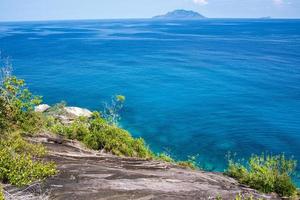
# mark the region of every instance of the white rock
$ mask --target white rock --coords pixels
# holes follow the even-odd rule
[[[82,116],[87,117],[91,117],[92,113],[90,110],[82,108],[76,107],[66,107],[64,108],[66,112],[72,115],[76,115],[74,116],[78,117]]]
[[[41,104],[37,106],[35,106],[34,111],[37,112],[43,112],[47,111],[50,107],[49,105],[45,104]]]

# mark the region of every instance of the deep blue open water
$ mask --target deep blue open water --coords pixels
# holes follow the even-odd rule
[[[197,21],[164,21],[158,22],[147,20],[67,21],[7,23],[0,23],[0,47],[3,56],[10,56],[14,67],[14,73],[27,81],[30,88],[34,93],[43,95],[45,102],[51,104],[65,100],[71,105],[101,110],[105,101],[109,101],[113,94],[122,94],[126,96],[126,105],[122,115],[122,126],[131,131],[132,135],[143,137],[154,151],[166,151],[178,159],[184,159],[189,155],[199,154],[199,164],[209,170],[223,171],[226,163],[225,155],[228,151],[235,152],[238,156],[247,158],[252,153],[270,152],[275,153],[284,152],[288,155],[294,155],[300,162],[300,20],[211,20]]]

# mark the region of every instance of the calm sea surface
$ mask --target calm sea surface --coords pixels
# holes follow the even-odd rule
[[[254,153],[268,152],[275,153],[284,152],[289,155],[294,155],[300,162],[300,20],[227,20],[184,21],[172,21],[156,22],[148,20],[27,22],[17,23],[0,23],[0,48],[4,56],[10,56],[14,67],[14,73],[27,81],[30,88],[34,93],[43,95],[45,103],[52,104],[65,99],[70,105],[102,110],[103,102],[108,101],[114,94],[122,94],[126,96],[126,106],[122,113],[122,126],[130,131],[135,136],[142,136],[154,151],[166,151],[178,159],[186,159],[188,155],[199,154],[199,164],[208,170],[223,171],[226,166],[225,154],[229,151],[236,153],[238,157],[247,157]]]

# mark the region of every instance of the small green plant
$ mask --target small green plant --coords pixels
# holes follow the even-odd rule
[[[105,108],[102,114],[103,114],[104,119],[111,125],[118,126],[121,119],[120,112],[124,105],[125,100],[126,100],[125,96],[121,95],[117,95],[113,97],[112,96],[111,103],[109,104],[105,104]]]
[[[228,168],[226,172],[231,177],[235,178],[240,182],[260,191],[267,193],[271,192],[275,192],[281,196],[289,196],[287,197],[295,196],[297,191],[295,186],[292,181],[291,177],[296,167],[296,161],[292,159],[287,159],[284,154],[274,156],[262,154],[261,156],[256,155],[252,155],[249,160],[245,165],[240,161],[234,161],[233,159],[229,159],[228,164]]]
[[[0,200],[5,200],[3,188],[1,184],[0,185]]]
[[[198,155],[194,156],[188,156],[188,159],[185,161],[177,161],[172,158],[171,155],[170,155],[166,153],[159,153],[155,155],[154,154],[153,159],[162,161],[170,163],[172,163],[183,168],[194,169],[198,169],[197,161]]]
[[[216,200],[222,200],[222,199],[221,195],[217,195]]]
[[[176,163],[176,164],[184,168],[186,168],[193,169],[193,170],[197,169],[197,167],[193,162],[189,161],[179,161],[177,162]]]
[[[235,200],[243,200],[243,198],[241,194],[240,193],[236,195]]]
[[[18,186],[22,186],[27,185],[33,182],[38,180],[42,180],[57,173],[56,168],[54,163],[48,162],[44,162],[39,158],[44,155],[46,152],[43,146],[28,143],[19,136],[16,133],[13,137],[1,138],[0,147],[0,181],[14,185]]]
[[[188,156],[188,159],[185,161],[181,161],[175,162],[180,166],[186,168],[195,169],[193,170],[198,169],[197,160],[199,156],[200,155],[196,155],[194,156]]]
[[[257,199],[252,196],[254,195],[249,194],[251,195],[243,195],[240,193],[238,194],[236,194],[235,198],[232,200],[265,200],[261,198],[259,198]],[[223,199],[221,195],[218,195],[216,198],[216,200],[223,200]]]
[[[156,155],[155,158],[155,159],[167,162],[174,163],[175,161],[169,154],[165,153],[160,153]]]

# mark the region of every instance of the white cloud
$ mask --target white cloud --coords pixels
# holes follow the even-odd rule
[[[208,0],[193,0],[193,2],[200,5],[204,5],[208,4]]]

